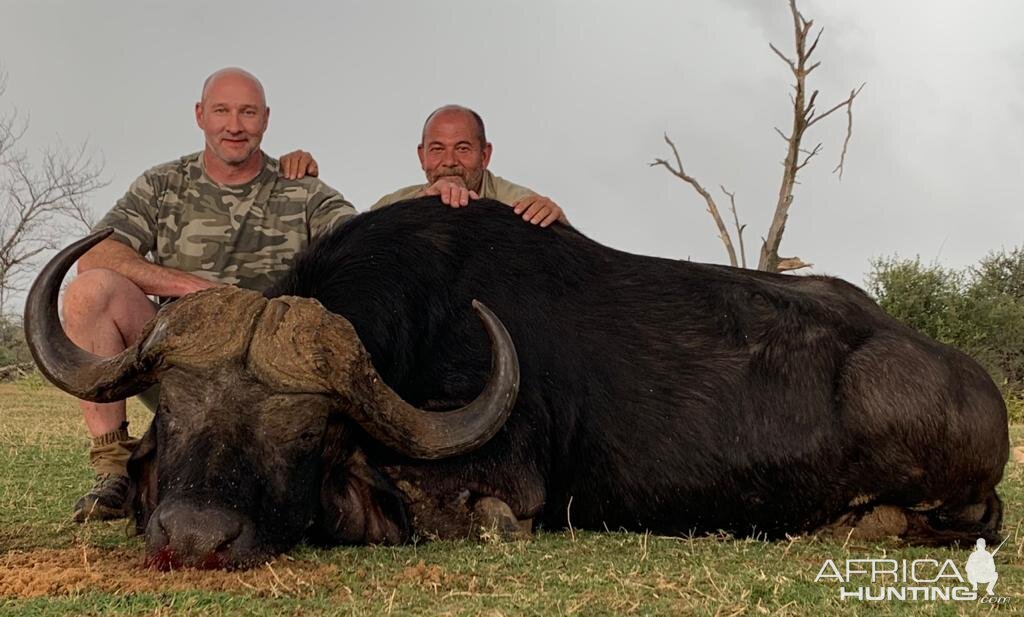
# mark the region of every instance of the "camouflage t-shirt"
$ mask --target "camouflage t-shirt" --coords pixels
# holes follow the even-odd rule
[[[304,248],[311,238],[323,233],[339,222],[355,215],[355,209],[337,191],[313,177],[290,181],[279,174],[279,162],[263,154],[264,167],[258,176],[246,184],[235,186],[218,184],[205,174],[201,151],[152,168],[137,179],[128,191],[94,228],[114,227],[113,238],[127,244],[141,255],[150,257],[155,264],[187,272],[209,280],[261,291],[269,288],[290,265],[298,251]]]
[[[527,196],[536,195],[531,189],[517,185],[500,177],[494,175],[488,170],[484,170],[480,193],[480,198],[493,199],[511,205]],[[374,210],[408,199],[420,196],[422,191],[427,188],[427,184],[407,186],[381,198],[369,209]]]

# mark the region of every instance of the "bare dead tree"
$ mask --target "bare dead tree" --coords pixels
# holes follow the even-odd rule
[[[685,172],[677,149],[675,145],[666,133],[664,138],[674,154],[676,163],[675,167],[663,159],[658,159],[650,165],[662,165],[677,177],[688,183],[704,198],[707,205],[707,210],[712,217],[718,229],[720,238],[725,246],[730,260],[730,264],[734,266],[738,265],[736,253],[727,227],[712,196],[696,179]]]
[[[28,129],[28,119],[19,119],[17,111],[0,116],[0,315],[4,314],[12,294],[23,290],[39,256],[46,251],[56,248],[69,235],[77,235],[91,227],[92,217],[86,202],[88,196],[107,184],[101,177],[103,165],[89,154],[86,143],[74,149],[60,146],[45,149],[33,160],[20,145]],[[0,72],[0,97],[6,90],[6,73]]]
[[[737,236],[740,247],[740,252],[741,256],[740,263],[740,267],[745,268],[747,267],[745,249],[742,234],[746,226],[745,224],[741,225],[738,216],[735,204],[735,193],[729,191],[722,185],[720,185],[721,190],[730,198],[730,209],[733,215],[734,222],[737,232]]]
[[[847,151],[852,134],[852,104],[864,85],[852,90],[847,98],[821,113],[817,112],[816,101],[819,91],[814,89],[807,97],[806,78],[822,63],[810,61],[824,31],[820,28],[808,47],[808,37],[813,27],[813,20],[806,20],[797,8],[795,0],[788,0],[792,15],[795,38],[795,60],[786,56],[773,44],[769,44],[771,50],[789,66],[795,79],[791,99],[793,106],[793,118],[792,127],[788,135],[775,127],[775,131],[786,141],[787,148],[783,166],[783,173],[773,216],[767,235],[763,237],[757,269],[762,271],[781,272],[812,266],[798,257],[780,257],[778,253],[786,225],[798,174],[823,149],[820,142],[809,150],[801,147],[805,132],[815,124],[844,107],[847,112],[847,129],[839,161],[833,172],[842,178]],[[675,165],[661,158],[656,159],[649,166],[663,166],[671,173],[691,185],[706,201],[733,266],[738,266],[732,240],[712,198],[692,176],[685,174],[677,148],[666,133],[665,138],[673,153]],[[742,229],[736,212],[734,194],[724,191],[729,197],[742,250]],[[746,267],[745,253],[741,263]]]

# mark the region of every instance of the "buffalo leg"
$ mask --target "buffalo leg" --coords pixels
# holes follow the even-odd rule
[[[926,510],[888,505],[879,505],[858,511],[848,512],[819,530],[820,534],[837,538],[851,538],[856,540],[877,541],[895,537],[912,544],[941,546],[948,545],[970,546],[980,537],[994,543],[1002,540],[999,530],[1002,519],[1002,503],[994,489],[983,502],[958,507],[940,506]]]
[[[858,512],[849,512],[818,531],[822,534],[840,539],[850,538],[856,540],[877,541],[889,538],[902,536],[907,532],[908,526],[907,512],[903,508],[887,505],[878,505],[866,511]]]

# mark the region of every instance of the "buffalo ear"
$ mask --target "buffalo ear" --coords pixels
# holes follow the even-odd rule
[[[136,533],[144,533],[150,517],[158,504],[157,482],[158,462],[158,444],[157,419],[155,416],[148,429],[133,452],[127,464],[128,475],[131,479],[134,488],[132,502],[136,527]]]
[[[313,539],[326,544],[398,544],[409,540],[410,529],[402,496],[389,479],[371,465],[362,450],[353,442],[354,434],[360,432],[346,425],[344,420],[332,420],[328,427],[325,443],[319,513],[314,528]]]

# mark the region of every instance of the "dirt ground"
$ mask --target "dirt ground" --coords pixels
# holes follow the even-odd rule
[[[0,598],[21,598],[67,596],[96,591],[120,594],[139,592],[162,592],[201,589],[208,591],[246,592],[263,597],[296,596],[331,587],[338,581],[338,568],[334,565],[300,563],[285,556],[261,567],[239,572],[186,570],[163,573],[158,573],[146,568],[138,549],[101,549],[84,546],[80,548],[42,549],[9,552],[0,557]],[[343,588],[338,590],[343,595],[347,592]]]

